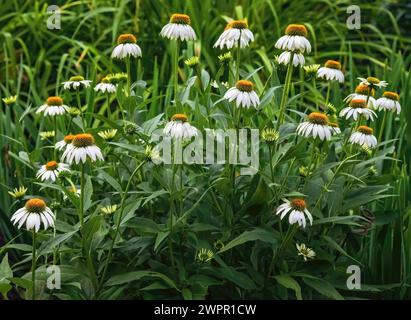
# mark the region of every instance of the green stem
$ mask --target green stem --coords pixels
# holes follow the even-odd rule
[[[289,63],[287,70],[284,88],[280,104],[280,111],[278,119],[276,126],[276,130],[279,131],[280,125],[282,124],[284,116],[286,103],[287,102],[288,94],[290,89],[292,77],[293,68],[293,64]],[[294,60],[293,59],[294,53],[291,54],[290,62]]]
[[[127,81],[127,96],[130,96],[131,94],[131,66],[130,57],[127,57],[126,59],[126,63]]]
[[[378,143],[379,142],[381,142],[383,135],[384,130],[386,123],[387,112],[385,110],[381,125],[379,129]]]
[[[79,90],[77,90],[76,94],[77,100],[77,104],[80,112],[80,116],[82,124],[82,128],[83,132],[85,132],[85,128],[86,128],[84,119],[84,115],[83,114],[81,102]]]
[[[36,289],[35,285],[36,267],[36,233],[33,227],[32,234],[32,271],[31,269],[32,275],[32,300],[36,300]]]
[[[175,103],[177,106],[178,94],[178,67],[179,49],[179,40],[175,40],[174,60],[173,62],[174,72],[174,97]]]
[[[81,163],[81,179],[80,184],[81,182],[80,197],[80,210],[79,215],[80,227],[80,231],[82,239],[82,247],[84,250],[84,233],[83,235],[84,227],[84,190],[85,182],[84,184],[85,176],[84,163]]]
[[[327,94],[326,95],[325,108],[329,102],[331,90],[331,82],[328,82]]]
[[[240,70],[239,72],[240,66],[241,50],[240,44],[241,34],[241,29],[240,31],[240,35],[237,46],[237,50],[236,71],[236,80],[237,82],[240,78]]]
[[[57,125],[57,116],[54,116],[53,119],[55,132],[54,137],[54,147],[53,156],[53,160],[57,160],[57,148],[56,150],[55,146],[57,142],[57,134],[58,130]]]
[[[115,233],[112,240],[109,250],[108,256],[104,267],[100,281],[100,283],[99,287],[102,287],[101,286],[104,281],[107,271],[108,266],[111,260],[114,246],[118,235],[120,230],[120,227],[125,207],[125,201],[127,197],[128,191],[134,177],[138,172],[143,165],[144,165],[145,161],[142,161],[135,169],[132,174],[129,178],[124,192],[123,192],[121,201],[120,206],[120,211],[118,219],[116,225]]]

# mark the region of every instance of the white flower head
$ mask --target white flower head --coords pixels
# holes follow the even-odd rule
[[[83,133],[75,135],[71,143],[67,145],[65,150],[62,156],[62,161],[66,160],[70,164],[76,163],[77,164],[81,162],[85,163],[88,157],[92,162],[99,160],[104,160],[102,153],[99,147],[95,145],[94,137],[91,134]]]
[[[318,137],[321,140],[330,140],[333,133],[332,129],[329,125],[328,117],[324,114],[319,112],[311,112],[308,116],[306,121],[299,124],[296,130],[297,133],[305,137],[309,137],[311,136],[314,138]]]
[[[233,20],[228,23],[225,29],[218,39],[214,45],[214,47],[220,47],[221,50],[225,47],[228,49],[230,49],[239,45],[240,45],[240,48],[248,47],[250,42],[254,41],[254,36],[252,32],[248,28],[248,24],[247,20]]]
[[[163,27],[160,33],[162,37],[174,40],[187,41],[196,40],[196,35],[194,29],[190,26],[191,20],[189,16],[185,14],[172,14],[171,19],[170,17],[170,22]]]
[[[27,201],[24,207],[16,211],[11,217],[11,221],[14,225],[17,224],[19,229],[26,223],[26,230],[32,230],[36,232],[40,231],[41,224],[43,224],[45,230],[49,228],[54,226],[55,216],[51,210],[51,209],[47,207],[45,201],[37,198],[34,198]]]
[[[308,52],[306,53],[311,53],[311,45],[307,38],[308,32],[304,25],[294,24],[289,24],[285,31],[285,35],[283,36],[276,42],[275,47],[282,50],[297,51],[303,53]]]
[[[41,106],[37,109],[36,113],[40,113],[43,112],[45,117],[46,116],[53,116],[62,115],[69,111],[69,107],[63,104],[63,99],[60,97],[56,96],[52,96],[47,99],[46,103]]]
[[[140,47],[136,44],[137,40],[135,36],[132,34],[122,34],[118,37],[117,41],[118,45],[113,49],[111,56],[111,58],[116,59],[123,59],[131,57],[137,58],[142,56],[142,53]]]
[[[353,144],[357,144],[363,147],[375,148],[377,145],[377,140],[375,136],[373,134],[373,129],[367,126],[360,126],[356,129],[358,130],[352,134],[349,139],[349,142]]]
[[[235,100],[237,107],[248,108],[252,106],[256,108],[260,104],[260,100],[258,96],[254,90],[254,85],[251,81],[247,80],[239,80],[236,84],[236,86],[231,88],[225,93],[224,98],[231,102]]]
[[[336,122],[329,122],[328,124],[331,129],[331,131],[333,135],[337,135],[341,133],[341,130],[338,123]]]
[[[348,107],[344,108],[341,110],[339,115],[340,117],[344,117],[347,119],[352,118],[356,121],[361,115],[366,119],[370,119],[373,121],[375,116],[376,117],[377,117],[376,113],[371,109],[367,107],[367,103],[366,100],[360,99],[352,99],[350,102]]]
[[[84,77],[80,76],[72,76],[74,77],[70,77],[69,81],[63,82],[63,88],[66,90],[77,90],[83,88],[89,88],[92,81],[90,80],[85,80]]]
[[[401,106],[399,102],[399,96],[398,94],[394,92],[387,91],[383,93],[383,97],[382,97],[377,100],[376,101],[375,106],[377,110],[381,110],[396,111],[398,115],[401,111]]]
[[[301,66],[303,66],[305,62],[305,60],[304,55],[298,52],[295,52],[285,51],[281,53],[277,60],[279,64],[287,65],[290,64],[291,57],[292,55],[293,59],[292,63],[294,67]]]
[[[304,261],[307,261],[309,259],[313,259],[316,255],[316,254],[311,248],[307,247],[304,243],[300,244],[298,244],[297,242],[296,247],[298,251],[298,255],[300,255],[303,257]]]
[[[61,171],[69,171],[69,167],[67,164],[63,163],[59,163],[55,161],[50,161],[43,165],[42,165],[38,172],[37,171],[36,177],[42,181],[46,181],[49,180],[53,182],[55,182],[59,175]]]
[[[285,199],[284,198],[285,203],[281,204],[276,211],[276,215],[280,215],[281,221],[289,213],[289,223],[292,224],[299,223],[297,224],[305,229],[306,223],[306,216],[312,226],[313,219],[311,213],[307,209],[306,202],[302,199],[297,198],[290,201]]]
[[[374,108],[375,106],[376,100],[374,97],[375,91],[376,90],[364,84],[359,84],[356,88],[354,93],[349,94],[344,100],[344,102],[348,103],[352,101],[353,100],[363,100],[367,101],[368,99],[368,104],[366,105],[370,108]]]
[[[365,85],[371,88],[382,88],[387,86],[388,84],[388,82],[377,79],[379,78],[374,77],[370,77],[364,78],[358,77],[358,78],[361,82],[361,84]]]
[[[102,139],[109,141],[113,140],[117,134],[118,129],[110,129],[103,131],[99,131],[98,134]]]
[[[187,116],[184,114],[176,114],[172,116],[171,121],[168,122],[165,127],[163,131],[164,134],[170,136],[175,139],[183,139],[181,140],[190,139],[198,135],[198,131],[195,127],[190,125],[187,121]]]
[[[94,89],[96,92],[107,93],[115,93],[117,88],[115,84],[111,83],[109,78],[108,77],[104,77],[101,81],[101,82],[96,85]]]
[[[325,64],[324,67],[319,68],[317,72],[317,78],[324,79],[328,81],[337,81],[341,83],[343,83],[345,78],[344,79],[344,75],[341,70],[341,63],[337,61],[332,60],[328,60]]]
[[[74,138],[74,135],[68,134],[70,135],[66,135],[63,139],[55,144],[55,148],[58,150],[63,150],[68,144],[72,144],[71,143]]]

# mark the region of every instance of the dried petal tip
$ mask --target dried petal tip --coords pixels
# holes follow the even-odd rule
[[[95,141],[93,136],[91,134],[87,134],[85,133],[83,134],[79,134],[75,135],[72,141],[73,146],[80,148],[94,145]]]
[[[132,43],[136,43],[137,41],[136,37],[132,34],[121,34],[118,38],[117,40],[118,44]]]
[[[367,104],[366,100],[360,99],[353,99],[349,104],[350,107],[353,108],[366,108],[366,104]]]
[[[297,198],[290,201],[290,204],[292,208],[299,211],[303,211],[307,208],[306,203],[303,199],[301,199]]]
[[[186,122],[187,120],[187,116],[184,114],[174,114],[171,119],[173,121],[177,120],[179,121]]]
[[[184,24],[189,25],[191,24],[191,20],[189,16],[185,14],[173,14],[170,19],[171,24],[172,23],[179,24]]]
[[[46,209],[46,204],[44,200],[36,198],[35,198],[28,200],[25,205],[26,210],[31,213],[38,213],[44,211],[45,207]]]
[[[58,162],[54,161],[50,161],[46,163],[45,166],[47,170],[55,170],[58,166]]]
[[[328,123],[328,119],[327,115],[326,115],[322,113],[317,112],[313,112],[309,114],[308,119],[311,123],[322,125],[327,125]]]
[[[47,99],[46,104],[49,106],[59,106],[63,105],[63,99],[57,96],[52,96]]]
[[[69,78],[69,81],[77,82],[85,80],[84,79],[84,77],[80,76],[73,76]]]
[[[230,21],[227,25],[226,29],[234,28],[235,29],[246,29],[248,28],[248,24],[247,20],[243,19],[244,20],[236,20]]]
[[[325,67],[333,69],[341,70],[341,63],[337,61],[333,60],[328,60],[327,62],[326,60]]]
[[[367,126],[359,126],[357,129],[357,131],[367,135],[372,135],[373,133],[373,129]]]
[[[383,94],[384,97],[389,99],[392,100],[399,101],[399,97],[400,98],[398,94],[394,92],[387,91],[386,90]]]
[[[308,32],[305,26],[304,25],[296,24],[292,24],[288,25],[285,31],[285,34],[291,36],[301,36],[306,37],[308,36]]]
[[[236,88],[241,91],[246,92],[250,92],[252,91],[254,86],[252,82],[248,80],[239,80],[236,84]]]

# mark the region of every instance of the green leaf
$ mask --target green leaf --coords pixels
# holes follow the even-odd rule
[[[219,251],[221,253],[229,250],[233,248],[246,242],[259,240],[268,243],[272,244],[276,244],[277,243],[277,239],[275,238],[274,233],[261,228],[257,228],[251,231],[246,231],[231,241],[226,245]]]
[[[297,300],[302,300],[301,289],[301,288],[297,281],[288,275],[281,275],[273,277],[277,280],[277,281],[279,284],[288,289],[294,290],[296,295]]]
[[[165,275],[161,273],[150,271],[133,271],[135,272],[131,272],[114,276],[109,280],[106,283],[107,286],[111,286],[125,284],[130,282],[139,280],[146,277],[151,278],[158,278],[164,281],[169,287],[169,288],[173,288],[177,290],[179,290],[174,282],[170,278]]]
[[[344,300],[343,296],[328,282],[324,280],[318,278],[310,277],[303,277],[303,281],[309,286],[324,296],[330,298],[337,300]]]

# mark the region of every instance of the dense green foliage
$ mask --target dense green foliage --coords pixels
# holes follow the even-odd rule
[[[119,299],[123,298],[170,299],[313,299],[326,298],[407,299],[411,297],[411,252],[410,187],[411,128],[406,124],[411,118],[410,36],[410,8],[395,1],[361,1],[361,30],[348,30],[346,25],[348,1],[195,0],[191,1],[117,0],[60,1],[62,13],[61,30],[48,30],[46,23],[48,17],[46,1],[4,1],[0,7],[0,98],[17,95],[17,102],[8,106],[0,100],[0,262],[0,293],[11,298],[31,298],[32,234],[11,224],[10,216],[32,196],[42,197],[57,215],[56,230],[41,231],[37,236],[37,297],[47,299]],[[382,112],[371,125],[382,141],[374,152],[344,145],[343,137],[322,144],[295,134],[296,125],[309,113],[325,105],[327,82],[313,81],[300,69],[294,70],[286,116],[274,154],[269,153],[270,147],[260,138],[260,164],[258,173],[252,176],[239,176],[239,166],[215,165],[156,165],[147,160],[146,147],[155,128],[162,128],[175,111],[173,87],[173,43],[158,36],[161,29],[175,12],[188,13],[197,36],[196,42],[184,42],[180,47],[178,102],[197,129],[247,127],[261,130],[275,126],[287,69],[277,64],[274,57],[281,52],[273,46],[289,23],[302,23],[307,26],[313,52],[306,56],[306,64],[323,63],[329,59],[341,61],[346,80],[342,85],[332,83],[329,100],[339,111],[345,106],[344,97],[353,92],[360,77],[374,76],[389,82],[387,90],[399,92],[403,111],[398,115],[389,112],[382,134]],[[144,56],[131,64],[131,78],[134,95],[128,96],[119,90],[108,97],[89,89],[80,94],[88,133],[93,133],[106,161],[86,165],[83,188],[85,224],[81,231],[78,216],[80,200],[67,189],[72,185],[81,188],[81,166],[73,165],[70,173],[54,184],[40,182],[36,177],[37,168],[54,158],[54,138],[42,139],[40,132],[55,130],[53,120],[35,112],[49,96],[60,95],[69,106],[77,107],[76,95],[63,90],[61,83],[76,75],[81,75],[97,84],[107,73],[126,72],[124,62],[110,59],[118,34],[135,33]],[[236,106],[221,99],[227,89],[221,81],[233,86],[236,69],[236,49],[229,65],[222,65],[217,57],[224,51],[212,47],[229,19],[247,18],[256,40],[241,52],[240,76],[252,80],[262,102],[257,110],[244,110],[241,124],[231,112]],[[314,225],[296,229],[274,214],[279,204],[295,196],[304,197],[314,218]],[[57,122],[56,141],[62,140],[70,123],[72,133],[81,132],[81,118],[66,115]],[[52,291],[46,288],[47,268],[54,261],[62,268],[62,289]],[[350,265],[360,266],[362,286],[360,290],[347,290],[347,269]],[[316,257],[305,262],[296,249],[296,243],[304,243],[316,252]],[[20,185],[29,188],[24,199],[16,200],[7,193]],[[98,131],[118,129],[115,140],[108,142],[98,136]],[[194,55],[201,57],[198,73],[183,62]],[[100,208],[110,204],[119,205],[114,215],[103,214]],[[199,261],[200,249],[212,250],[211,261]],[[339,126],[349,134],[351,123],[342,119]],[[301,169],[308,166],[314,169],[306,175]],[[127,110],[125,122],[120,114],[123,108]]]

